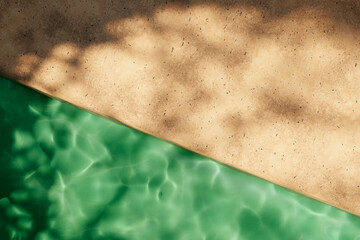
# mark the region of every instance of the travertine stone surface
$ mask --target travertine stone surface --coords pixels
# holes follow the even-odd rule
[[[52,96],[63,99],[73,104],[116,119],[138,129],[160,137],[255,175],[356,214],[360,216],[360,47],[360,4],[357,0],[321,1],[277,1],[235,1],[99,1],[0,1],[0,73]]]

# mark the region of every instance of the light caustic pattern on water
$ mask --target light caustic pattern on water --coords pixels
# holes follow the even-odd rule
[[[13,82],[3,78],[0,81],[0,127],[1,131],[0,148],[0,239],[140,239],[182,239],[186,240],[209,239],[325,239],[360,239],[360,218],[274,185],[173,145],[56,100],[51,99]]]

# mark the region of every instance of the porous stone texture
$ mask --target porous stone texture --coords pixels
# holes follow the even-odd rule
[[[0,73],[51,96],[59,98],[78,106],[115,119],[140,130],[162,138],[242,170],[355,214],[360,215],[360,64],[360,4],[357,0],[321,1],[286,0],[252,1],[241,0],[227,1],[111,1],[107,0],[89,1],[0,1]]]

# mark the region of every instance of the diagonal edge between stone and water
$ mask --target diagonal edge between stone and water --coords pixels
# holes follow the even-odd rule
[[[0,179],[4,184],[0,188],[0,205],[1,239],[15,238],[28,239],[44,238],[49,239],[143,239],[144,237],[154,239],[182,239],[186,236],[198,238],[215,236],[220,239],[252,239],[256,238],[281,239],[313,238],[320,239],[347,239],[359,236],[360,218],[330,206],[291,192],[273,184],[196,154],[123,125],[114,123],[106,119],[45,96],[12,81],[0,78],[0,87],[2,91],[0,98],[0,128],[2,135],[0,141],[1,153],[0,158],[1,170]]]
[[[76,3],[66,1],[60,5],[48,0],[37,3],[6,3],[1,0],[0,70],[2,74],[53,97],[59,98],[77,106],[116,120],[147,133],[164,139],[254,175],[355,214],[360,215],[360,191],[359,130],[360,104],[358,59],[359,53],[359,3],[355,1],[268,1],[233,1],[189,1],[185,3],[174,1],[131,1],[87,1]]]

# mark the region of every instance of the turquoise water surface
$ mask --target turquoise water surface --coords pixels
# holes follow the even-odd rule
[[[313,239],[336,240],[360,239],[360,218],[319,202],[289,191],[265,181],[238,171],[214,161],[142,133],[123,125],[105,119],[56,100],[52,99],[4,78],[0,78],[0,182],[0,239],[115,239],[119,240],[142,239],[184,240],[281,239]]]

